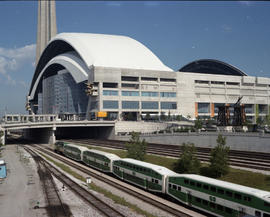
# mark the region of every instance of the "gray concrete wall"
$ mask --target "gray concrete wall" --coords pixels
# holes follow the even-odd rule
[[[216,140],[219,133],[206,133],[202,132],[200,133],[181,133],[175,134],[141,135],[141,138],[144,138],[148,142],[152,143],[167,144],[180,145],[185,142],[185,143],[189,142],[193,143],[198,147],[205,147],[212,148],[216,146]],[[233,150],[249,151],[260,152],[266,152],[270,153],[270,134],[265,134],[265,135],[257,133],[222,133],[223,136],[226,136],[227,145]],[[116,136],[115,139],[124,140],[129,140],[129,136]]]

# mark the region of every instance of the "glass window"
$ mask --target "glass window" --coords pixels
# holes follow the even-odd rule
[[[216,187],[211,186],[210,189],[212,192],[216,192]]]
[[[217,209],[221,211],[223,211],[223,206],[222,206],[218,204],[217,205]]]
[[[189,180],[185,179],[184,178],[184,183],[187,184],[189,184]]]
[[[179,185],[177,188],[178,191],[181,191],[181,187]]]
[[[220,194],[224,194],[224,190],[222,189],[218,189],[218,193]]]
[[[122,109],[139,109],[139,102],[137,101],[122,101]]]
[[[177,103],[175,102],[161,102],[161,109],[177,109]]]
[[[198,113],[209,113],[210,108],[210,104],[208,103],[198,103]]]
[[[176,97],[176,92],[161,92],[160,95],[162,97]]]
[[[158,97],[158,92],[141,92],[141,96],[146,97]]]
[[[226,191],[226,195],[229,197],[232,197],[232,192],[228,191]]]
[[[191,181],[190,180],[190,185],[194,186],[195,184],[195,182]]]
[[[235,193],[234,196],[236,199],[241,200],[242,197],[241,194]]]
[[[201,199],[196,197],[196,199],[195,197],[196,202],[201,203]]]
[[[122,96],[139,96],[139,92],[137,91],[122,91]]]
[[[231,209],[227,207],[225,208],[225,212],[226,212],[230,214],[232,213],[232,209]]]
[[[203,188],[206,190],[210,189],[209,188],[209,186],[207,185],[203,185]]]
[[[200,188],[201,188],[201,183],[197,183],[197,187]]]
[[[103,103],[103,108],[106,109],[118,109],[118,101],[104,100]]]
[[[103,90],[103,95],[106,96],[118,96],[118,91],[114,90]]]
[[[142,101],[142,109],[158,109],[158,102],[154,101],[153,102],[149,101]]]

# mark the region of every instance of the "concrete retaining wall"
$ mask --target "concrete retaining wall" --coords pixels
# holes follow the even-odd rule
[[[141,138],[144,138],[147,142],[151,143],[168,144],[179,145],[185,142],[185,143],[189,142],[193,143],[198,147],[207,147],[212,148],[216,146],[216,141],[218,134],[214,132],[210,133],[200,132],[202,133],[179,133],[175,134],[141,135]],[[249,151],[260,152],[266,152],[270,153],[270,135],[265,133],[265,135],[257,133],[222,133],[223,136],[226,136],[226,144],[233,150]],[[115,139],[124,140],[129,140],[129,136],[116,136]]]

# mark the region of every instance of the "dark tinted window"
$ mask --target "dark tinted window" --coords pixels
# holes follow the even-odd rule
[[[197,187],[200,188],[201,188],[202,184],[201,186],[201,183],[197,183]]]
[[[231,197],[232,197],[232,192],[228,191],[226,191],[226,196]]]
[[[181,191],[181,187],[179,185],[177,190],[180,191]]]
[[[196,197],[196,202],[201,203],[201,199]]]
[[[220,194],[224,194],[224,190],[222,189],[218,189],[218,193]]]
[[[270,217],[270,215],[265,213],[264,212],[263,217]]]
[[[226,212],[230,214],[232,213],[232,209],[231,209],[227,207],[225,208],[225,212]]]
[[[264,206],[270,207],[270,203],[264,202]]]
[[[195,184],[196,183],[192,181],[191,180],[190,185],[194,186]]]
[[[216,192],[216,187],[211,186],[210,189],[212,192]]]
[[[203,185],[203,188],[207,190],[209,189],[209,186],[207,185]]]
[[[216,205],[214,203],[210,202],[210,204],[209,204],[211,208],[214,208],[215,210]]]
[[[208,201],[204,200],[202,200],[203,204],[204,205],[208,206]]]
[[[241,200],[242,196],[240,194],[236,193],[235,192],[234,196],[236,199]]]
[[[217,207],[218,210],[223,211],[223,206],[222,206],[218,204]]]
[[[175,185],[173,185],[173,189],[176,190],[177,188],[177,186]]]
[[[189,184],[189,180],[185,179],[184,178],[184,183],[187,184]]]

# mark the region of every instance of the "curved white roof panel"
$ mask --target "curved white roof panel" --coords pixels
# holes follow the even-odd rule
[[[51,43],[57,40],[64,41],[69,44],[77,51],[88,67],[92,66],[111,67],[121,68],[136,69],[151,70],[166,71],[174,71],[166,66],[160,61],[158,57],[153,54],[148,48],[139,42],[131,38],[126,36],[110,35],[101,34],[83,33],[60,33],[53,38],[50,42]]]
[[[90,149],[85,151],[86,152],[95,153],[101,155],[102,155],[112,160],[117,160],[121,159],[120,157],[116,155],[111,153],[105,152],[98,150],[94,149]]]
[[[141,161],[134,159],[128,158],[124,158],[119,160],[122,161],[133,164],[144,167],[149,168],[153,170],[162,175],[168,175],[172,176],[177,174],[176,173],[172,171],[165,167],[149,163]]]

